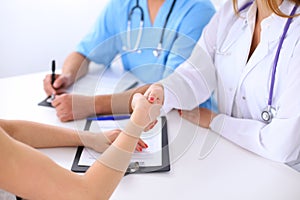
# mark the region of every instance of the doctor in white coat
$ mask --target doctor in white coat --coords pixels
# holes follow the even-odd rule
[[[230,0],[218,11],[204,30],[202,35],[190,58],[177,69],[174,74],[160,82],[150,86],[146,93],[149,101],[160,101],[164,106],[166,112],[174,108],[179,110],[180,115],[184,118],[203,127],[208,128],[220,134],[231,141],[259,155],[275,161],[285,162],[295,160],[298,156],[300,148],[300,33],[299,0],[256,0],[250,3],[246,0]],[[207,99],[213,91],[217,91],[219,113],[214,113],[207,109],[197,107],[197,105]]]

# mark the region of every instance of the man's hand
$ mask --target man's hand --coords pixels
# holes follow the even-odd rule
[[[95,106],[94,97],[92,96],[75,95],[71,94],[61,94],[63,95],[59,95],[55,96],[55,98],[52,102],[52,106],[55,107],[57,113],[57,117],[63,122],[65,122],[73,120],[82,119],[92,115],[95,115]]]
[[[144,127],[146,131],[154,127],[154,126],[157,122],[157,118],[160,114],[161,105],[153,103],[150,103],[146,98],[146,97],[139,93],[136,93],[133,98],[132,101],[132,106],[133,112],[131,116],[131,120],[137,125],[141,127]]]
[[[67,88],[73,83],[70,76],[60,74],[56,74],[55,76],[55,80],[52,86],[51,82],[52,80],[51,76],[53,75],[49,74],[47,74],[43,81],[44,85],[44,89],[47,95],[50,96],[54,94],[55,95],[65,93]]]

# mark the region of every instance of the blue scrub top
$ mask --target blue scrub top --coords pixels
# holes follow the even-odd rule
[[[141,40],[138,51],[132,51],[137,41],[137,36],[139,31],[140,13],[137,8],[132,16],[132,20],[130,36],[131,44],[128,45],[127,29],[128,17],[130,11],[136,5],[136,1],[132,0],[111,0],[98,18],[93,28],[83,39],[79,44],[76,51],[82,54],[95,63],[102,64],[109,66],[112,61],[118,53],[121,57],[124,69],[130,71],[143,82],[150,83],[158,81],[170,74],[178,66],[190,56],[193,48],[200,36],[203,28],[209,21],[215,11],[214,7],[209,0],[177,0],[174,7],[167,24],[163,40],[163,51],[159,57],[153,56],[153,51],[157,48],[162,32],[163,25],[171,7],[173,0],[166,0],[158,12],[153,25],[151,24],[149,12],[148,11],[147,0],[140,0],[140,5],[143,9],[144,13],[144,23]]]

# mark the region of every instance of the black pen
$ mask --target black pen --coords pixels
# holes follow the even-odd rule
[[[55,81],[55,71],[56,69],[55,60],[52,60],[52,66],[51,70],[52,70],[51,82],[52,88]],[[55,97],[55,94],[54,93],[51,95],[51,96],[52,101]]]

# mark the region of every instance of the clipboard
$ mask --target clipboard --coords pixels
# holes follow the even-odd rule
[[[38,106],[42,106],[54,108],[51,103],[51,96],[46,97],[45,99],[38,103]],[[128,85],[125,84],[125,88],[121,90],[120,91],[120,92],[125,91],[126,91],[135,87],[139,84],[139,82],[135,80],[131,83],[132,82],[127,83]],[[102,93],[105,94],[107,93]]]
[[[161,117],[162,123],[162,128],[161,132],[162,142],[161,155],[162,161],[160,166],[141,166],[136,170],[133,172],[129,170],[126,171],[125,175],[131,174],[152,173],[163,172],[167,172],[171,170],[170,163],[169,149],[168,142],[168,137],[167,122],[166,117]],[[76,153],[71,169],[71,171],[79,173],[83,173],[87,171],[90,166],[80,165],[79,164],[80,158],[84,148],[83,146],[79,146]],[[90,128],[92,121],[88,120],[87,119],[84,129],[86,132]]]
[[[52,104],[49,102],[49,99],[51,99],[51,96],[46,97],[43,101],[42,101],[39,103],[37,104],[40,106],[52,107],[53,108]]]

